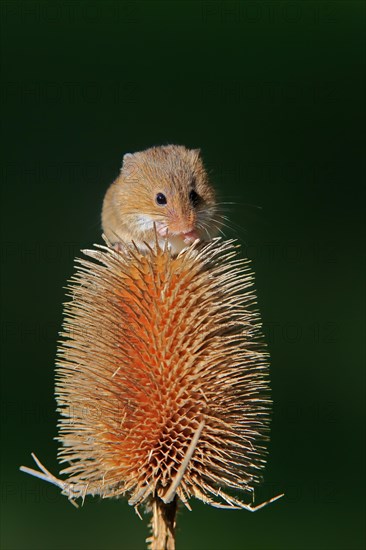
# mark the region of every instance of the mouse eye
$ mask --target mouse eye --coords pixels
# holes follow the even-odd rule
[[[196,191],[192,190],[191,190],[189,194],[189,198],[193,206],[197,206],[199,202],[200,198]]]
[[[163,205],[167,204],[167,200],[165,195],[162,193],[158,193],[156,196],[156,200],[157,204],[162,205]]]

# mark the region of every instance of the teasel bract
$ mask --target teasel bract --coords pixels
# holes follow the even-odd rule
[[[271,400],[269,394],[268,357],[261,333],[261,325],[253,289],[253,276],[248,261],[240,258],[240,251],[234,241],[216,239],[204,245],[196,243],[173,258],[169,250],[158,245],[143,253],[133,246],[122,246],[118,252],[106,246],[98,246],[85,252],[86,258],[77,260],[77,268],[68,288],[72,298],[66,305],[62,340],[59,345],[56,375],[56,397],[61,418],[59,424],[59,461],[68,465],[60,472],[68,477],[66,482],[55,478],[36,460],[43,473],[37,476],[59,485],[71,501],[89,495],[99,495],[103,498],[126,496],[137,512],[143,505],[152,513],[150,546],[153,550],[174,549],[175,514],[178,501],[190,508],[189,500],[194,497],[216,507],[257,509],[242,501],[237,493],[252,493],[261,476],[265,460]]]

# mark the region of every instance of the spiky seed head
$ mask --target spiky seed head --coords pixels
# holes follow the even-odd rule
[[[98,494],[105,498],[128,494],[130,504],[137,506],[156,496],[169,503],[176,494],[185,504],[192,495],[212,505],[238,506],[239,502],[229,491],[234,490],[250,491],[259,480],[264,461],[270,406],[267,355],[262,342],[259,316],[255,309],[255,296],[252,289],[253,277],[247,261],[240,259],[234,241],[215,240],[203,246],[193,245],[176,257],[158,246],[144,254],[128,246],[118,253],[106,247],[85,251],[89,259],[81,259],[69,286],[72,300],[66,304],[63,338],[58,351],[56,394],[61,419],[59,423],[60,461],[69,465],[63,470],[75,495]]]

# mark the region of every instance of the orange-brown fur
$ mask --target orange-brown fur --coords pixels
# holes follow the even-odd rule
[[[104,233],[111,244],[117,247],[119,242],[128,243],[134,242],[141,250],[146,249],[146,244],[152,244],[156,241],[154,225],[162,243],[167,239],[173,253],[177,253],[197,238],[203,241],[211,240],[218,232],[218,224],[214,220],[216,212],[215,194],[203,165],[199,150],[189,150],[183,146],[167,145],[168,146],[153,147],[141,152],[125,155],[120,174],[108,189],[104,199],[102,214],[102,224]],[[160,193],[164,194],[167,201],[165,205],[158,204],[156,196]],[[195,203],[189,195],[193,190],[199,198]]]

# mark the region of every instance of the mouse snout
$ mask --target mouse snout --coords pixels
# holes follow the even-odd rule
[[[194,223],[188,223],[185,221],[174,223],[168,223],[167,229],[167,233],[173,235],[178,236],[187,244],[191,243],[200,238],[197,230]]]
[[[194,212],[188,212],[184,211],[180,212],[174,211],[168,221],[168,231],[175,234],[179,234],[189,239],[195,240],[194,235],[197,235],[196,228],[196,216]]]

